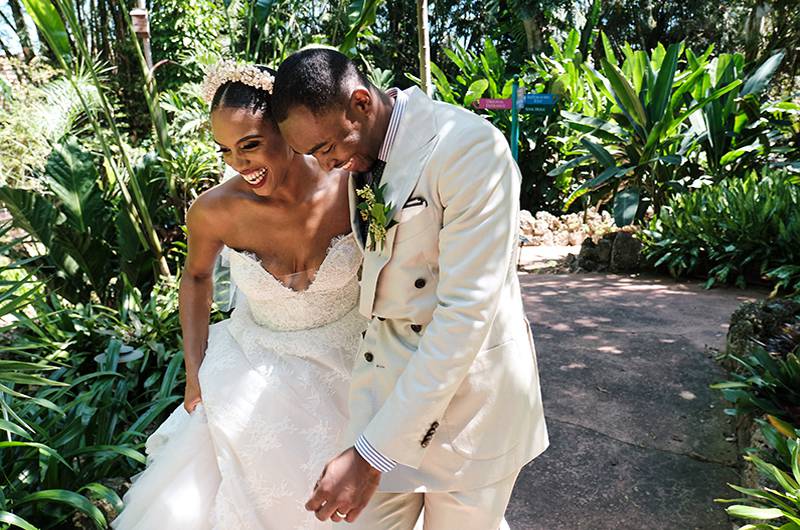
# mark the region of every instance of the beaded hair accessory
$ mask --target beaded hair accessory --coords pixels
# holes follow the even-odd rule
[[[209,67],[205,74],[202,86],[202,95],[204,100],[210,105],[213,100],[214,96],[219,88],[224,84],[228,82],[239,82],[252,87],[263,90],[271,94],[273,88],[274,76],[267,71],[259,69],[256,65],[239,63],[228,60],[223,60]]]

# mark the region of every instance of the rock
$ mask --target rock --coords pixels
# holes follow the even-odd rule
[[[531,240],[533,235],[542,235],[535,233],[534,226],[535,220],[533,216],[529,211],[525,210],[520,210],[520,234],[527,237]]]
[[[565,246],[569,245],[569,232],[561,230],[554,234],[553,238],[555,246]]]
[[[617,273],[637,271],[640,263],[642,246],[641,242],[628,232],[617,232],[611,249],[610,270]]]
[[[615,233],[611,233],[611,237],[606,236],[599,240],[597,244],[597,258],[599,262],[607,266],[610,265],[612,248],[613,244],[614,237]]]
[[[552,220],[557,219],[556,216],[545,211],[540,211],[535,214],[536,219],[542,220],[549,223]]]
[[[539,236],[543,235],[549,231],[549,226],[547,222],[542,220],[537,219],[533,221],[532,229],[534,235]]]
[[[742,358],[750,347],[751,340],[756,340],[764,344],[784,335],[784,328],[800,318],[800,303],[787,299],[774,299],[751,302],[745,302],[732,314],[727,339],[727,354]],[[733,371],[740,366],[736,363],[725,367]]]
[[[580,251],[578,255],[577,262],[578,268],[589,272],[597,270],[598,264],[597,246],[591,238],[587,236],[582,243]]]
[[[568,244],[571,246],[576,246],[580,244],[585,238],[586,234],[581,230],[580,231],[570,232],[568,235]]]
[[[578,246],[587,234],[596,242],[606,233],[613,228],[613,221],[607,212],[598,212],[596,208],[592,207],[585,211],[566,214],[559,217],[545,211],[540,211],[533,215],[526,211],[521,211],[521,232],[530,240],[529,245],[541,245]]]

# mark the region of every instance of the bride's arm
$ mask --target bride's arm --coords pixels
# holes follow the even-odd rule
[[[224,221],[214,216],[206,198],[200,196],[187,213],[188,245],[188,254],[181,278],[179,290],[179,306],[184,348],[184,357],[186,372],[186,386],[184,406],[190,413],[201,400],[201,396],[198,373],[206,350],[213,286],[212,276],[215,260],[224,245],[218,235],[220,226]]]

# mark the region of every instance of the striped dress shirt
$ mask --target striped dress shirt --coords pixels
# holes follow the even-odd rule
[[[391,88],[387,91],[387,95],[395,100],[386,135],[378,154],[378,160],[385,163],[387,159],[396,138],[402,116],[408,101],[408,97],[404,92],[397,88]],[[363,434],[355,441],[355,448],[362,457],[373,467],[382,472],[386,472],[390,471],[396,467],[397,462],[383,455],[373,447]]]

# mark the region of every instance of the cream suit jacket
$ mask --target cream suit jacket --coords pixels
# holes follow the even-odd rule
[[[394,205],[393,217],[398,223],[388,230],[384,246],[365,252],[361,283],[360,311],[371,320],[355,360],[350,396],[351,419],[346,433],[351,444],[362,432],[377,451],[399,463],[395,470],[383,474],[380,491],[442,491],[469,490],[500,481],[540,454],[548,446],[533,339],[523,308],[516,268],[519,215],[520,174],[504,136],[484,119],[464,109],[428,98],[421,90],[414,88],[405,91],[409,99],[382,177],[387,204]],[[351,180],[350,200],[354,232],[358,234],[356,200]]]

